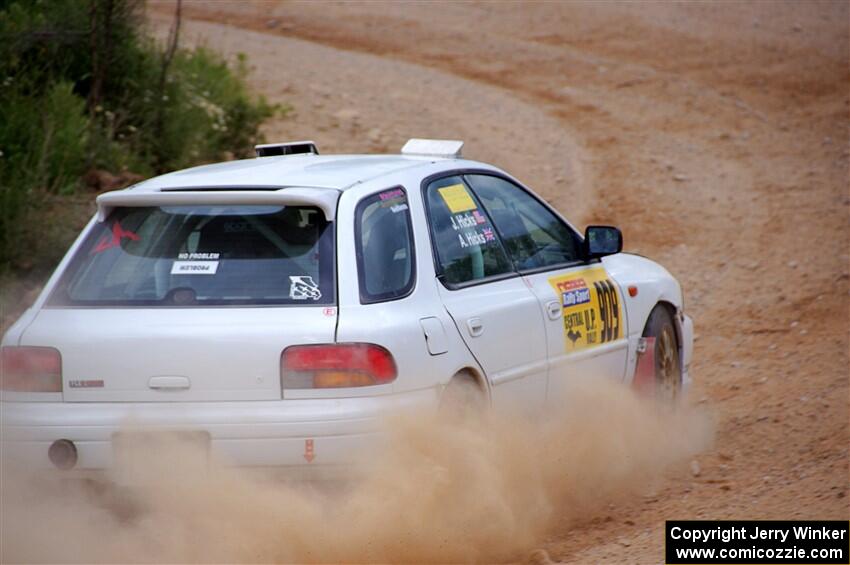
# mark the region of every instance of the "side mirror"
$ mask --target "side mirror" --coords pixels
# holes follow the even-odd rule
[[[585,258],[588,260],[618,253],[622,251],[623,240],[621,231],[617,227],[592,225],[587,227],[585,233],[584,246]]]

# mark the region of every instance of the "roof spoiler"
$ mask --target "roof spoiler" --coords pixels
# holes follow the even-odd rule
[[[103,222],[114,208],[125,207],[174,206],[195,205],[201,206],[220,205],[272,205],[276,206],[297,205],[308,205],[320,208],[328,222],[334,220],[339,191],[326,188],[282,188],[278,190],[222,190],[175,192],[143,192],[131,190],[120,190],[102,194],[97,197],[97,221]]]
[[[254,147],[257,157],[281,156],[285,155],[304,154],[320,154],[314,141],[306,140],[308,141],[300,141],[280,143],[261,144]]]
[[[461,153],[464,142],[455,140],[419,139],[414,138],[408,140],[401,150],[401,153],[405,155],[427,156],[457,159],[461,158]]]

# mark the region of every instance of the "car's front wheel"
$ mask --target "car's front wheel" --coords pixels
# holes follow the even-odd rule
[[[672,315],[669,308],[659,303],[651,312],[643,333],[643,337],[654,337],[654,345],[655,376],[654,383],[655,397],[662,401],[672,402],[681,395],[682,379],[678,338]]]

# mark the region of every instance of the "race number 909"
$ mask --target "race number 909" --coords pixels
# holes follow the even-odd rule
[[[604,343],[619,339],[620,331],[620,309],[617,291],[610,279],[603,280],[594,282],[594,287],[597,293],[599,304],[600,319],[602,326],[600,330],[600,342]]]

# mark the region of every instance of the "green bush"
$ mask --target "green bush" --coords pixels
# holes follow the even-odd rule
[[[21,249],[35,249],[32,231],[21,227],[37,220],[44,208],[57,209],[57,198],[74,194],[81,187],[80,177],[90,169],[147,176],[200,163],[250,155],[253,145],[261,141],[259,125],[280,109],[249,93],[244,83],[248,68],[242,55],[231,64],[210,49],[177,50],[167,64],[164,48],[140,32],[140,0],[0,0],[0,149],[0,270],[50,262],[56,257],[28,256],[22,261]]]
[[[89,124],[85,114],[85,102],[72,93],[72,84],[58,81],[41,97],[26,96],[9,84],[1,90],[4,103],[0,105],[0,209],[0,258],[7,263],[30,253],[23,248],[30,247],[20,240],[25,231],[21,224],[27,220],[25,211],[37,208],[45,193],[65,194],[72,193],[85,165]]]
[[[238,157],[247,157],[253,153],[253,147],[260,139],[258,131],[260,124],[278,109],[267,104],[263,98],[252,99],[245,87],[246,64],[241,56],[232,67],[217,54],[201,46],[195,50],[178,52],[172,64],[171,77],[159,99],[159,115],[155,112],[149,113],[147,123],[137,125],[134,133],[142,133],[139,140],[143,147],[154,151],[150,156],[158,172],[180,168],[196,163],[219,160],[228,154]],[[147,87],[141,94],[143,102],[157,94]]]

